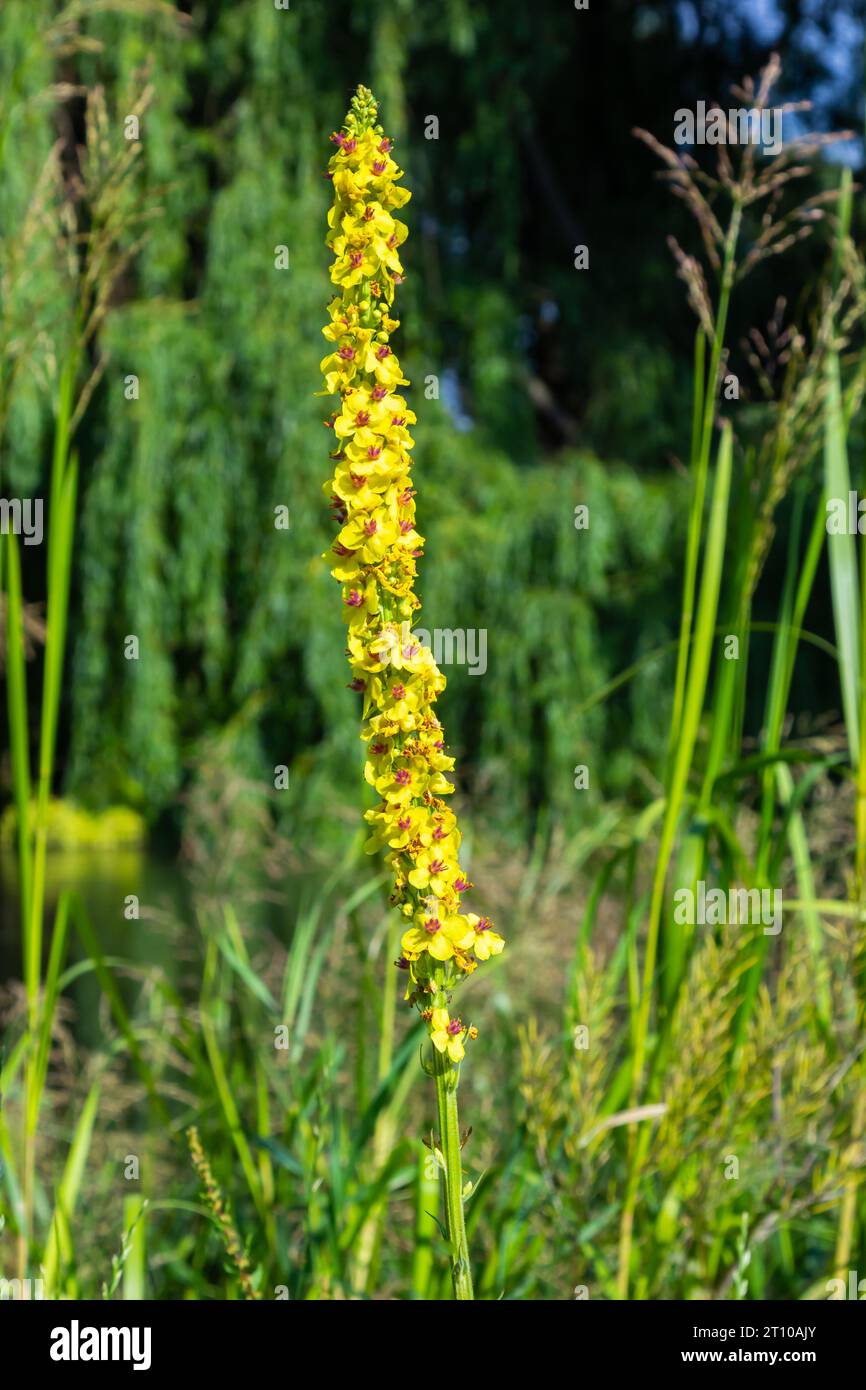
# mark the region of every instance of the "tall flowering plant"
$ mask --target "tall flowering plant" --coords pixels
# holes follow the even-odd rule
[[[448,755],[435,703],[446,683],[428,648],[416,640],[411,628],[420,603],[413,589],[424,541],[416,529],[410,428],[417,420],[398,389],[409,384],[389,343],[400,322],[392,316],[396,287],[404,278],[399,251],[408,229],[394,214],[411,198],[378,119],[377,103],[368,89],[359,85],[341,131],[330,136],[336,148],[327,168],[334,190],[327,241],[334,257],[330,273],[337,292],[329,306],[330,321],[323,330],[333,349],[321,361],[325,395],[339,395],[339,404],[327,423],[334,435],[333,475],[324,486],[339,528],[333,547],[333,575],[341,584],[353,689],[362,696],[362,739],[368,744],[365,777],[380,799],[365,815],[371,829],[367,852],[384,851],[394,875],[392,902],[406,919],[398,965],[408,973],[407,1001],[418,1009],[427,1026],[431,1047],[426,1067],[436,1078],[442,1156],[446,1180],[446,1213],[455,1297],[473,1298],[465,1230],[457,1088],[466,1043],[478,1033],[452,1011],[452,993],[465,977],[504,947],[489,919],[463,910],[462,897],[471,886],[459,863],[460,831],[444,798],[455,790],[448,777],[455,760]]]

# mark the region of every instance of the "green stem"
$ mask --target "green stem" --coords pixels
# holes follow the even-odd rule
[[[463,1205],[462,1150],[458,1118],[457,1091],[459,1080],[459,1068],[451,1063],[445,1054],[436,1053],[434,1058],[441,1149],[445,1162],[446,1202],[446,1224],[451,1253],[452,1280],[455,1300],[473,1300],[474,1296]]]
[[[43,920],[46,894],[48,809],[53,776],[68,612],[71,559],[77,485],[77,460],[70,453],[74,395],[80,350],[75,345],[63,365],[60,380],[51,475],[47,567],[46,630],[34,825],[30,839],[29,814],[27,839],[19,838],[22,868],[23,969],[27,1004],[28,1035],[32,1048],[25,1067],[24,1144],[22,1171],[22,1215],[19,1231],[18,1254],[19,1276],[25,1278],[33,1227],[35,1188],[36,1131],[41,1093],[35,1047],[39,1018],[42,978]],[[19,608],[24,603],[19,592]]]
[[[738,198],[734,204],[725,242],[719,297],[706,384],[699,383],[698,374],[703,370],[704,350],[696,354],[696,404],[692,435],[692,468],[695,474],[686,551],[679,646],[668,750],[669,765],[673,762],[684,702],[691,633],[694,610],[703,512],[716,406],[718,397],[718,379],[736,263],[735,259],[742,218],[742,206]],[[703,406],[703,420],[698,419],[701,402]]]

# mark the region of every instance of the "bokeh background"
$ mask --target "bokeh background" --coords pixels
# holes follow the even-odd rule
[[[110,360],[81,428],[83,507],[75,559],[71,673],[63,727],[62,785],[76,800],[132,805],[175,844],[182,824],[181,801],[212,738],[245,777],[288,762],[293,774],[279,813],[297,829],[354,786],[358,750],[326,566],[316,563],[330,536],[320,490],[326,467],[325,403],[316,399],[326,281],[327,133],[339,122],[356,81],[368,79],[397,138],[412,190],[410,274],[401,296],[405,363],[418,392],[429,373],[440,377],[440,399],[425,404],[417,467],[430,556],[422,577],[427,627],[488,629],[488,673],[452,681],[443,707],[468,788],[518,833],[531,833],[542,807],[575,825],[595,798],[626,795],[658,746],[658,702],[671,679],[663,661],[649,665],[619,699],[582,714],[579,706],[619,672],[675,635],[684,529],[681,467],[688,438],[693,322],[665,240],[694,241],[687,214],[655,179],[656,162],[631,133],[639,125],[670,141],[674,111],[755,71],[773,44],[784,48],[784,96],[818,100],[812,128],[859,130],[861,32],[853,5],[605,4],[581,14],[568,4],[424,5],[302,5],[283,13],[264,3],[190,6],[191,24],[99,14],[88,20],[102,50],[28,70],[25,81],[99,81],[119,107],[144,64],[155,87],[142,144],[143,178],[160,211],[96,348]],[[53,139],[81,140],[82,100],[34,108],[13,129],[14,164],[5,177],[10,206],[27,196]],[[44,479],[51,434],[50,410],[37,382],[19,382],[5,458],[10,485],[26,496]],[[808,243],[786,262],[783,287],[773,265],[747,283],[735,309],[731,343],[770,318],[780,287],[793,305],[827,251]],[[43,26],[45,6],[4,6],[7,64]],[[575,797],[569,768],[591,749],[597,774],[589,797]],[[580,501],[591,505],[592,545],[576,543],[572,511]],[[126,633],[138,634],[146,657],[137,664],[116,659]],[[26,554],[28,595],[39,601],[40,554]],[[291,532],[274,531],[273,506],[290,507]],[[574,270],[575,245],[590,247],[590,273]],[[274,270],[275,245],[290,248],[290,270]],[[140,377],[140,400],[124,398],[126,374]],[[807,706],[833,698],[827,688],[802,691]],[[439,119],[439,140],[424,139],[428,114]]]
[[[81,899],[144,1046],[177,1135],[196,1118],[253,1246],[252,1263],[300,1296],[394,1295],[410,1266],[418,1297],[439,1287],[398,1234],[364,1224],[395,1200],[420,1211],[396,1136],[421,1133],[426,1112],[385,1107],[377,1088],[418,1041],[399,1030],[382,1057],[380,979],[390,942],[372,868],[356,851],[363,798],[356,698],[347,690],[338,594],[324,559],[332,529],[321,488],[328,470],[327,402],[316,396],[327,297],[328,142],[358,81],[372,86],[410,188],[400,351],[418,420],[415,472],[426,552],[420,586],[426,628],[487,630],[487,672],[452,666],[440,709],[459,768],[459,799],[480,897],[518,934],[512,958],[474,998],[486,1021],[465,1103],[498,1186],[496,1240],[478,1233],[487,1296],[572,1297],[572,1285],[613,1278],[614,1255],[597,1255],[621,1200],[622,1171],[589,1162],[562,1113],[580,1108],[583,1082],[549,1076],[562,1044],[563,974],[599,865],[659,792],[664,763],[688,521],[694,320],[666,238],[700,250],[690,213],[656,177],[659,166],[633,127],[671,143],[675,110],[716,98],[779,51],[783,99],[815,103],[789,129],[854,132],[816,160],[798,198],[835,188],[845,167],[862,177],[864,15],[860,0],[606,0],[580,12],[567,0],[327,1],[214,0],[173,6],[6,0],[0,12],[3,235],[16,236],[53,146],[70,190],[80,169],[88,93],[101,87],[113,132],[149,87],[123,245],[132,248],[80,367],[89,395],[74,436],[80,469],[64,684],[52,787],[48,904],[73,887]],[[63,1166],[64,1144],[100,1057],[101,1115],[90,1137],[94,1191],[121,1155],[147,1145],[151,1216],[133,1291],[224,1297],[217,1235],[193,1235],[158,1206],[195,1178],[154,1125],[143,1080],[96,972],[84,968],[62,999],[49,1085],[54,1113],[40,1161],[46,1195]],[[72,306],[67,265],[44,243],[8,320],[27,322],[29,348],[4,388],[2,495],[47,496],[60,346]],[[271,1114],[271,1147],[245,1161],[222,1131],[226,1099],[208,1042],[194,1057],[184,1031],[210,998],[233,1093],[252,1133],[267,1107],[252,1040],[282,988],[304,1025],[273,1112],[294,1115],[291,1136]],[[727,340],[747,422],[766,406],[750,373],[746,336],[776,312],[807,316],[833,246],[821,229],[746,280],[733,303]],[[658,1244],[642,1288],[655,1296],[710,1296],[739,1249],[741,1210],[711,1236],[694,1226],[674,1258],[664,1227],[695,1196],[696,1168],[686,1196],[661,1183],[646,1218]],[[367,1153],[388,1177],[360,1207],[361,1276],[343,1269],[335,1187],[316,1215],[314,1191],[326,1112],[336,1152]],[[19,893],[9,742],[0,751],[2,938],[8,1039],[20,1024]],[[841,724],[837,665],[811,648],[794,670],[787,726],[820,741]],[[22,547],[31,746],[37,748],[46,573],[43,549]],[[61,1263],[73,1291],[99,1285],[124,1225],[109,1201]],[[838,785],[830,781],[814,813],[815,853],[834,894],[845,895],[847,828],[836,820]],[[747,1295],[793,1296],[824,1268],[829,1239],[818,1236],[797,1268],[784,1241]],[[783,496],[753,606],[756,622],[777,615],[794,502]],[[641,917],[620,860],[611,901],[592,900],[603,954]],[[760,735],[771,653],[770,636],[752,646],[743,746]],[[835,639],[829,573],[821,556],[805,626],[829,643]],[[716,1240],[714,1262],[695,1273],[689,1244]],[[849,466],[859,477],[863,431],[851,428]],[[633,963],[623,961],[606,1006],[627,989]],[[590,531],[574,530],[576,505],[590,507]],[[577,764],[590,766],[590,788],[574,790]],[[332,1116],[336,1096],[362,1127]],[[576,246],[589,247],[589,270],[575,269]],[[289,529],[274,528],[276,506],[289,507]],[[288,788],[274,790],[275,766],[288,767]],[[124,915],[128,894],[140,899],[141,918]],[[130,634],[141,643],[138,661],[123,656]],[[275,268],[275,247],[288,247],[289,269]],[[280,1279],[276,1249],[295,1259]]]

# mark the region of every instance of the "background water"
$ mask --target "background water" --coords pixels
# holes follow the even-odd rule
[[[140,966],[142,970],[156,966],[176,983],[178,956],[171,946],[179,927],[191,910],[192,894],[186,877],[177,860],[138,848],[106,849],[50,850],[47,860],[47,893],[44,947],[47,956],[59,894],[64,890],[77,892],[106,957]],[[17,864],[11,852],[0,852],[0,979],[7,982],[21,980],[21,935]],[[93,1046],[100,1038],[96,1006],[98,991],[94,975],[89,971],[74,980],[69,990],[74,1009],[68,1021],[78,1041]],[[87,957],[73,928],[68,939],[67,966]],[[128,1003],[136,990],[135,979],[121,968],[116,974],[122,992]],[[124,916],[125,899],[133,893],[139,900],[141,917],[131,920]]]

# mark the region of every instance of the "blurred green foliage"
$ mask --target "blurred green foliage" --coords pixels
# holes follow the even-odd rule
[[[573,823],[602,796],[627,795],[639,762],[657,754],[656,710],[669,686],[669,666],[651,661],[615,704],[578,707],[620,669],[671,639],[676,608],[686,486],[670,460],[687,447],[686,375],[692,329],[667,260],[659,192],[629,130],[634,121],[666,129],[673,92],[695,60],[669,6],[616,4],[564,21],[557,7],[496,6],[342,3],[277,10],[263,0],[170,6],[78,7],[95,49],[66,58],[43,37],[62,6],[12,2],[0,18],[6,90],[18,101],[7,222],[14,227],[53,137],[75,149],[81,102],[39,99],[50,80],[104,84],[120,140],[127,93],[143,69],[155,88],[141,127],[143,180],[162,209],[98,341],[107,367],[79,434],[84,496],[75,565],[71,697],[66,723],[66,792],[95,806],[126,800],[154,819],[170,816],[210,734],[231,724],[238,767],[269,782],[278,762],[293,768],[289,815],[318,804],[328,789],[348,796],[360,756],[341,650],[341,624],[324,560],[331,530],[319,488],[327,472],[326,402],[315,399],[328,281],[324,243],[327,141],[357,80],[373,84],[414,192],[402,303],[404,358],[419,419],[416,474],[427,553],[421,583],[426,628],[486,628],[489,666],[483,678],[452,667],[442,710],[469,789],[515,826],[531,823],[542,805]],[[48,401],[25,375],[14,390],[9,471],[14,486],[32,489],[48,452]],[[747,25],[738,44],[720,40],[704,61],[706,81],[754,55]],[[574,797],[571,770],[591,743],[600,777],[587,798]],[[577,503],[590,505],[591,546],[572,523]],[[592,245],[592,274],[573,269],[575,243]],[[124,660],[123,638],[139,637],[140,660]],[[441,401],[422,399],[430,375],[440,379]],[[289,507],[290,530],[274,528],[274,507]],[[439,140],[424,139],[428,114],[439,116]],[[289,248],[290,269],[275,269],[275,247]],[[654,226],[634,256],[634,227]],[[138,377],[139,399],[125,398],[128,375]]]
[[[112,1242],[111,1293],[214,1296],[226,1290],[224,1254],[177,1139],[194,1119],[252,1258],[258,1290],[306,1298],[444,1295],[427,1153],[431,1098],[417,1087],[417,1037],[393,1020],[396,944],[353,810],[361,752],[343,658],[321,483],[327,472],[326,403],[315,399],[327,297],[325,141],[359,78],[374,84],[413,187],[402,357],[415,384],[425,627],[487,630],[486,674],[454,669],[442,706],[467,793],[517,831],[555,826],[560,842],[476,856],[472,872],[512,945],[471,999],[487,1033],[465,1082],[472,1122],[470,1232],[482,1298],[617,1296],[654,1297],[823,1297],[829,1271],[862,1260],[862,973],[861,909],[846,900],[852,821],[862,863],[865,831],[832,739],[790,749],[803,777],[769,775],[793,702],[769,696],[764,767],[720,661],[688,749],[678,873],[733,883],[780,879],[790,913],[823,925],[779,939],[695,932],[680,952],[660,905],[661,956],[683,971],[677,992],[639,956],[647,852],[654,840],[685,532],[688,483],[675,458],[688,450],[691,324],[665,255],[664,232],[681,224],[661,208],[631,124],[664,132],[674,104],[755,65],[749,42],[732,43],[721,2],[698,5],[709,41],[691,50],[664,3],[595,5],[593,43],[554,6],[340,2],[276,12],[266,0],[186,5],[187,22],[152,0],[8,3],[0,13],[7,188],[1,273],[20,244],[34,257],[3,309],[11,419],[2,477],[24,493],[44,485],[51,432],[49,379],[62,358],[66,285],[45,234],[19,235],[53,140],[73,187],[86,87],[104,84],[118,142],[137,78],[148,64],[155,89],[142,125],[143,204],[163,207],[91,350],[105,367],[78,435],[84,499],[74,569],[71,693],[61,730],[66,789],[96,811],[51,802],[45,817],[60,894],[45,982],[35,1094],[45,1088],[55,1006],[68,990],[86,1048],[57,1047],[34,1194],[52,1288],[73,1295],[106,1287]],[[725,621],[751,603],[751,541],[771,537],[787,486],[753,449],[745,411],[722,599]],[[143,817],[181,829],[196,891],[176,914],[160,910],[136,848]],[[4,1183],[15,1199],[20,1118],[35,1090],[14,1043],[2,1067]],[[757,324],[780,291],[805,285],[820,242],[751,281],[735,312]],[[754,614],[783,615],[801,550],[774,545]],[[144,1187],[117,1205],[117,1154],[142,1148]],[[833,660],[824,686],[805,661],[813,708],[830,715],[839,688]],[[658,1101],[636,1163],[629,1098]],[[761,634],[737,678],[763,701]],[[113,847],[94,891],[81,843]],[[638,674],[611,702],[590,697],[632,663]],[[40,562],[22,547],[27,601],[40,599]],[[73,1231],[58,1261],[50,1195]],[[290,796],[270,795],[274,764],[292,766]],[[572,768],[592,763],[591,793],[575,797]],[[592,275],[574,272],[575,242],[592,246]],[[317,829],[340,814],[341,855]],[[315,881],[276,893],[287,866]],[[70,12],[94,46],[67,46]],[[95,1073],[88,1044],[120,1062]],[[441,116],[440,141],[423,139],[429,113]],[[274,933],[256,919],[262,902],[276,908]],[[577,505],[589,506],[590,537],[574,526]],[[65,969],[66,931],[84,956]],[[644,1037],[653,990],[659,990],[653,1036]],[[106,954],[117,933],[133,965]],[[822,629],[820,582],[808,626]],[[743,1153],[741,1185],[722,1165]],[[662,836],[661,886],[674,846]]]

